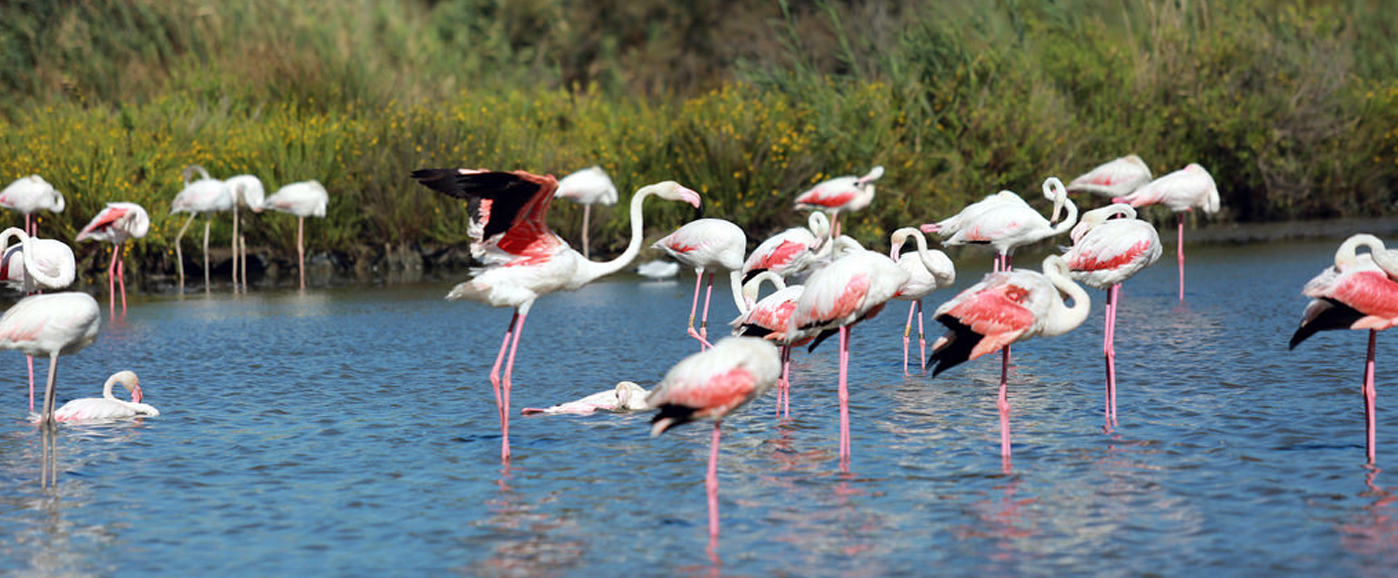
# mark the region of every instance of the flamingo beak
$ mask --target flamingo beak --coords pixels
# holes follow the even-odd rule
[[[134,403],[142,403],[143,397],[143,393],[139,385],[134,385],[131,391],[131,396]]]
[[[923,233],[937,233],[939,230],[939,226],[934,223],[930,223],[926,224],[922,224],[919,228]]]
[[[899,242],[897,243],[893,243],[891,247],[890,256],[895,262],[898,260],[903,242]]]
[[[702,202],[699,194],[691,189],[680,187],[679,190],[679,194],[682,200],[690,204],[696,209],[701,208]]]

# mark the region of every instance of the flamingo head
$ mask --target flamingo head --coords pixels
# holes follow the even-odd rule
[[[617,409],[645,409],[644,399],[647,393],[646,390],[635,383],[630,381],[621,381],[616,384],[615,391],[617,399]]]
[[[225,181],[233,191],[237,203],[245,204],[255,212],[261,213],[265,204],[265,190],[262,182],[257,176],[244,174],[231,177]]]
[[[808,227],[816,239],[816,246],[812,249],[817,249],[829,238],[831,230],[829,217],[823,211],[813,211],[808,219]]]
[[[678,201],[684,201],[696,208],[701,207],[701,199],[698,193],[681,185],[674,181],[664,181],[659,183],[653,184],[642,188],[638,193],[644,193],[653,194],[665,200]]]
[[[1050,222],[1057,222],[1061,215],[1064,205],[1067,200],[1068,196],[1067,190],[1061,180],[1056,177],[1050,177],[1044,181],[1042,187],[1044,196],[1054,202],[1053,211],[1051,217]]]
[[[909,227],[905,227],[896,230],[892,235],[890,241],[891,245],[890,256],[895,262],[898,261],[902,246],[906,243],[907,238],[914,234],[922,234],[918,228]]]
[[[143,398],[143,393],[140,387],[139,379],[133,371],[128,370],[124,370],[111,375],[108,380],[108,388],[115,383],[119,383],[129,392],[134,403],[141,403]]]

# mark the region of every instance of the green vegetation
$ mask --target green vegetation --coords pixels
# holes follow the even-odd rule
[[[603,164],[624,191],[671,178],[704,193],[706,214],[742,223],[755,239],[803,220],[789,208],[794,194],[814,181],[886,165],[874,205],[850,219],[847,229],[869,241],[898,226],[930,221],[1001,188],[1034,194],[1045,176],[1069,177],[1122,154],[1138,152],[1159,175],[1198,160],[1215,175],[1223,195],[1224,219],[1242,221],[1391,214],[1398,189],[1398,48],[1391,11],[1375,2],[1071,0],[1055,2],[798,3],[757,1],[363,0],[348,3],[159,1],[88,2],[21,0],[0,8],[0,186],[25,174],[40,173],[68,197],[67,212],[44,219],[43,232],[68,240],[107,200],[135,200],[152,212],[152,233],[130,251],[149,268],[174,271],[172,237],[184,219],[167,214],[185,164],[200,163],[217,176],[258,174],[270,188],[311,177],[323,181],[333,196],[327,220],[308,223],[310,250],[335,252],[348,263],[377,257],[386,244],[432,248],[464,242],[463,207],[409,181],[407,172],[425,166],[472,166],[565,173],[592,164]],[[282,260],[294,257],[294,219],[266,214],[251,218],[248,243]],[[594,216],[594,240],[604,251],[624,244],[625,211],[606,208]],[[688,209],[655,206],[647,214],[655,235],[694,217]],[[559,201],[552,224],[566,237],[576,240],[580,208]],[[88,272],[103,266],[100,250],[79,250]],[[226,244],[230,226],[216,223],[214,243]]]

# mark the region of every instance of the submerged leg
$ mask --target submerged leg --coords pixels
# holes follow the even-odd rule
[[[1115,425],[1115,381],[1114,358],[1114,331],[1116,296],[1115,285],[1106,289],[1106,297],[1104,315],[1104,336],[1103,347],[1106,375],[1104,394],[1104,414],[1105,426],[1108,430]]]
[[[55,423],[54,415],[56,370],[59,351],[54,351],[50,356],[50,362],[48,370],[48,379],[46,387],[41,425],[50,425]]]
[[[235,294],[239,292],[240,285],[239,268],[239,262],[238,258],[239,254],[238,245],[240,218],[237,203],[235,202],[233,213],[233,227],[231,239],[232,282],[233,286],[233,290]]]
[[[33,358],[34,357],[26,355],[26,359],[28,371],[29,385],[29,412],[34,413],[34,404],[35,392],[34,381]]]
[[[851,452],[848,399],[848,367],[850,334],[848,326],[843,326],[839,328],[840,346],[840,355],[838,393],[840,408],[840,425],[841,429],[840,442],[840,460],[841,470],[848,472],[850,463]]]
[[[926,344],[923,320],[923,303],[920,298],[916,302],[917,307],[919,340],[920,355],[919,359],[920,363],[920,372],[925,374],[926,370],[926,361],[927,357],[926,350]]]
[[[705,341],[696,329],[694,323],[697,311],[698,302],[703,276],[703,269],[696,269],[696,279],[694,293],[688,323],[687,334],[701,342],[701,351],[704,349]]]
[[[782,347],[781,357],[783,362],[782,375],[782,386],[780,392],[782,394],[779,400],[779,408],[783,418],[789,418],[789,394],[790,386],[789,371],[791,352],[791,345],[786,345]]]
[[[1180,212],[1178,220],[1177,245],[1177,256],[1179,275],[1179,300],[1182,304],[1184,300],[1184,259],[1183,241],[1184,219],[1184,213]]]
[[[701,349],[713,347],[707,340],[707,315],[709,310],[714,274],[712,272],[708,274],[703,311],[700,324],[699,333],[699,338],[702,344]]]
[[[909,314],[906,321],[904,333],[902,338],[903,348],[903,372],[905,377],[910,376],[908,369],[908,353],[910,341],[910,335],[913,319],[917,309],[917,301],[910,302]]]
[[[510,395],[512,379],[512,372],[519,339],[526,316],[524,313],[518,313],[518,319],[515,324],[508,357],[506,361],[504,375],[502,383],[502,460],[507,461],[510,455],[508,432],[510,412]]]
[[[209,254],[209,236],[211,224],[211,218],[206,216],[203,245],[204,253],[204,267],[205,287],[206,293],[211,292],[210,281]]]
[[[498,352],[489,377],[493,387],[497,408],[497,412],[501,421],[505,419],[503,412],[503,402],[502,397],[500,371],[506,355],[513,334],[515,333],[519,316],[517,311],[512,317],[511,321],[503,337],[501,346]]]
[[[711,540],[717,541],[719,533],[719,522],[717,494],[718,490],[717,463],[720,439],[720,431],[721,421],[715,421],[712,437],[711,450],[706,479],[706,485],[709,514],[709,530]]]
[[[304,290],[306,285],[305,280],[304,223],[304,217],[298,217],[297,241],[298,261],[298,267],[300,282],[300,289]]]
[[[1008,357],[1007,355],[1002,358],[1002,377],[1000,383],[997,404],[1000,416],[1001,453],[1003,460],[1008,460],[1011,454],[1011,450],[1009,420],[1009,406],[1007,393]]]
[[[187,229],[194,219],[196,214],[192,213],[181,228],[176,237],[174,242],[176,253],[178,282],[181,293],[184,291],[185,283],[185,279],[182,255],[181,240]]]
[[[1375,416],[1376,392],[1374,380],[1375,372],[1376,329],[1369,332],[1368,348],[1364,376],[1363,392],[1366,416],[1366,451],[1368,464],[1374,465],[1376,457],[1376,423]]]

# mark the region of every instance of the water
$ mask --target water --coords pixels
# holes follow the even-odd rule
[[[230,295],[138,296],[124,320],[107,324],[95,345],[60,362],[60,399],[98,395],[105,376],[124,367],[138,371],[158,419],[58,429],[57,491],[39,489],[40,435],[23,418],[22,357],[6,352],[0,455],[0,573],[18,576],[443,576],[731,575],[736,576],[1181,576],[1390,576],[1398,572],[1398,527],[1393,474],[1364,469],[1361,377],[1365,332],[1324,332],[1290,353],[1285,346],[1304,305],[1300,285],[1329,262],[1338,242],[1190,247],[1187,307],[1177,308],[1172,254],[1124,288],[1117,336],[1120,426],[1102,433],[1101,292],[1092,291],[1094,314],[1069,335],[1016,345],[1011,386],[1014,469],[1001,472],[995,397],[999,360],[979,359],[934,378],[900,375],[902,303],[854,330],[852,374],[853,472],[838,473],[835,342],[794,359],[791,421],[777,422],[770,396],[725,422],[720,465],[721,567],[706,554],[707,526],[703,480],[710,430],[702,423],[649,439],[646,415],[517,416],[512,421],[513,460],[507,469],[499,462],[498,422],[486,376],[511,312],[442,299],[450,283]],[[570,401],[628,378],[649,387],[696,345],[683,332],[691,285],[620,277],[540,300],[525,328],[516,370],[514,408]],[[1398,413],[1379,408],[1379,466],[1391,464],[1398,449]],[[1393,331],[1379,336],[1380,404],[1395,379]],[[958,258],[961,288],[981,277],[990,256],[970,251]],[[714,320],[732,318],[726,292],[716,291]],[[930,297],[929,311],[953,292]]]

